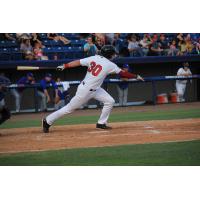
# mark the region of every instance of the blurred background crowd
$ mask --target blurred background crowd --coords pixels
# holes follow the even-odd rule
[[[75,34],[65,33],[15,33],[0,33],[0,46],[1,60],[56,60],[70,58],[79,58],[98,54],[104,44],[110,44],[114,45],[119,56],[124,57],[160,56],[178,56],[196,54],[200,54],[200,34],[196,33],[142,33],[89,33]]]

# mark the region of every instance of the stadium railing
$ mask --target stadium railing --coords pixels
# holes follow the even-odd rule
[[[146,82],[150,82],[152,85],[152,101],[155,106],[156,104],[156,99],[157,93],[156,86],[156,82],[161,81],[178,80],[187,80],[196,79],[200,79],[200,75],[194,75],[186,77],[182,76],[161,76],[145,77],[144,79],[144,83],[143,81],[139,81],[135,79],[131,79],[127,81],[132,84],[137,83],[141,83],[145,84]],[[34,89],[34,96],[35,108],[35,112],[37,112],[39,111],[38,104],[38,100],[37,102],[38,97],[37,90],[40,85],[41,84],[37,83],[33,85],[29,85],[19,86],[17,84],[13,84],[9,86],[8,87],[9,90],[15,88],[22,88],[22,87],[26,88],[30,88]],[[104,82],[104,87],[107,88],[107,85],[110,84],[115,84],[121,82],[121,80],[117,79],[106,79]],[[80,81],[69,81],[69,83],[72,87],[72,85],[76,86],[80,84],[82,82]],[[57,85],[60,86],[62,85]],[[51,87],[50,85],[49,87]]]

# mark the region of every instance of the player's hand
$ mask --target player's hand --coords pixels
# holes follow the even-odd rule
[[[63,71],[65,69],[64,64],[59,66],[55,69],[58,71]]]
[[[140,75],[137,75],[137,80],[145,81],[144,80]]]

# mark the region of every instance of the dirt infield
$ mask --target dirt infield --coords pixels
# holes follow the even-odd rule
[[[95,128],[94,124],[90,125],[76,125],[58,126],[52,127],[50,134],[45,134],[41,133],[41,128],[21,128],[5,129],[1,129],[0,144],[0,153],[12,153],[21,152],[40,151],[49,150],[70,148],[89,147],[95,147],[110,146],[128,144],[134,144],[155,143],[160,142],[183,141],[196,140],[200,139],[200,119],[183,119],[179,120],[162,120],[148,121],[134,122],[112,123],[113,129],[111,130],[99,130]]]

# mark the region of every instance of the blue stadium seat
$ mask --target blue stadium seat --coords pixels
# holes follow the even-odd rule
[[[4,41],[0,41],[0,47],[6,47],[6,41],[2,40]]]
[[[44,46],[48,46],[46,47],[52,46],[52,40],[43,40],[42,42]]]
[[[15,41],[6,41],[5,44],[6,42],[6,47],[17,47],[18,45],[19,44]]]
[[[6,61],[11,59],[10,49],[6,48],[1,48],[0,51],[0,60],[5,60]]]
[[[45,33],[39,33],[40,38],[43,40],[43,39],[47,39],[47,34]]]
[[[14,60],[22,60],[23,58],[23,54],[21,53],[19,48],[11,48],[11,59]]]

